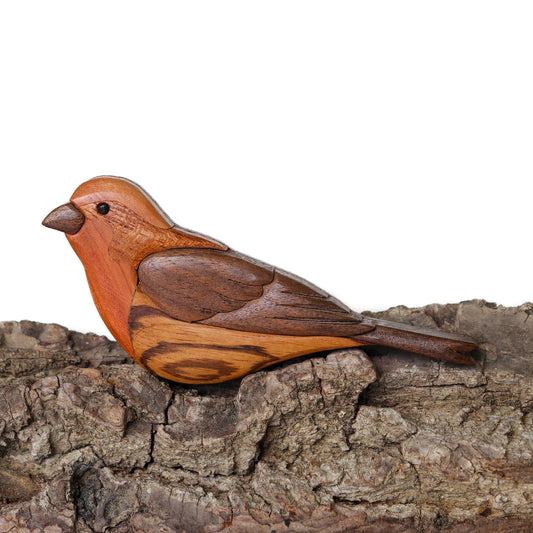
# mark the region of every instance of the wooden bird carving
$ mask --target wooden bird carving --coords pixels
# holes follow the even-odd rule
[[[353,311],[317,287],[296,276],[232,250],[221,242],[175,225],[143,189],[127,179],[107,176],[90,179],[76,189],[69,202],[53,210],[42,222],[45,226],[62,231],[83,264],[96,307],[111,333],[136,362],[157,375],[183,383],[215,383],[234,379],[281,361],[315,352],[356,346],[379,345],[393,347],[456,363],[474,364],[468,353],[477,346],[469,339],[455,334],[422,329],[366,317]]]

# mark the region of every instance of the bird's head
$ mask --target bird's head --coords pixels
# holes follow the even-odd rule
[[[152,198],[139,186],[133,182],[124,178],[108,176],[94,178],[80,185],[73,194],[69,202],[53,210],[43,221],[44,226],[64,232],[81,259],[80,251],[96,253],[104,248],[115,261],[128,263],[134,267],[149,253],[173,247],[193,247],[225,249],[226,247],[218,242],[175,225]]]

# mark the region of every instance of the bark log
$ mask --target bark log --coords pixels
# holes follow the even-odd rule
[[[295,360],[226,384],[209,386],[182,386],[154,377],[133,363],[117,344],[93,334],[83,335],[57,325],[25,321],[0,323],[0,532],[219,532],[415,532],[532,531],[533,523],[533,323],[531,303],[509,309],[479,300],[450,305],[431,305],[417,310],[398,307],[376,315],[387,319],[465,333],[480,343],[475,367],[456,366],[389,349],[345,350]]]

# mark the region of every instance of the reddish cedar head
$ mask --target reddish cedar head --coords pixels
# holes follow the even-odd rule
[[[95,305],[109,330],[126,351],[141,365],[164,378],[186,383],[213,383],[234,379],[280,361],[319,351],[374,344],[393,347],[456,363],[474,364],[468,353],[477,346],[465,336],[439,331],[426,330],[370,318],[356,313],[317,287],[298,277],[234,251],[218,241],[176,225],[141,187],[126,179],[107,176],[88,180],[76,189],[69,202],[53,210],[43,221],[44,225],[64,232],[84,266]]]

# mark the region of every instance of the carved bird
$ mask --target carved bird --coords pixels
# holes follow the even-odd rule
[[[76,189],[69,202],[53,210],[43,221],[43,225],[63,232],[84,266],[94,302],[104,322],[114,337],[136,362],[157,375],[183,383],[216,383],[237,378],[278,362],[314,352],[358,346],[379,345],[392,347],[455,363],[474,364],[468,353],[477,346],[469,339],[456,334],[422,329],[363,316],[353,311],[317,287],[294,275],[234,251],[218,241],[174,224],[151,197],[138,185],[124,178],[104,176],[89,180]]]

